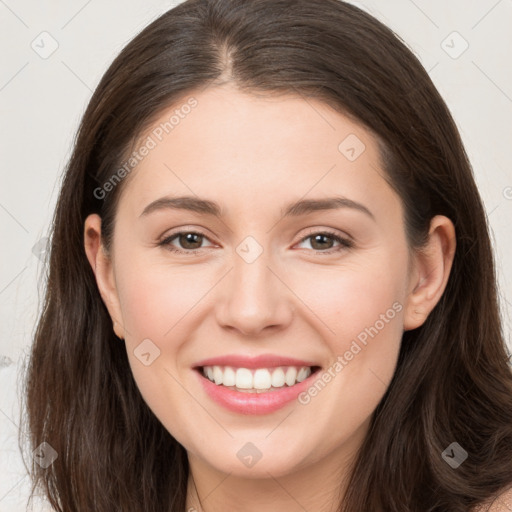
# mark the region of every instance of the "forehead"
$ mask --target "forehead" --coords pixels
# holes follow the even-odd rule
[[[385,181],[376,140],[368,130],[320,101],[298,95],[269,96],[243,93],[229,86],[211,87],[201,92],[191,93],[163,111],[140,138],[136,150],[145,146],[149,149],[136,165],[122,195],[127,197],[123,201],[140,214],[147,204],[164,195],[196,195],[209,198],[237,211],[249,203],[265,209],[277,209],[290,200],[306,196],[317,197],[338,194],[366,204],[372,204],[378,216],[379,209],[400,208],[399,199]]]

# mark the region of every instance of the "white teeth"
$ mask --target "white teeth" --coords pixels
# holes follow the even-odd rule
[[[235,386],[236,384],[236,375],[234,370],[230,367],[226,367],[224,370],[223,378],[222,382],[224,386]]]
[[[271,380],[271,376],[270,372],[266,369],[257,369],[254,374],[253,379],[253,387],[256,389],[269,389],[272,385]]]
[[[236,387],[243,389],[249,389],[253,387],[253,379],[251,371],[245,368],[238,368],[236,372]],[[219,371],[223,371],[218,366],[213,368],[219,368]]]
[[[289,367],[286,372],[285,377],[285,381],[288,386],[291,386],[295,384],[297,375],[297,369],[293,367]]]
[[[221,368],[217,366],[214,366],[213,369],[213,373],[214,381],[217,385],[222,384],[223,380],[223,373]]]
[[[297,382],[301,382],[306,379],[309,375],[307,371],[309,369],[305,368],[301,368],[297,376]]]
[[[267,390],[273,388],[280,388],[286,386],[292,386],[299,382],[301,382],[311,375],[311,367],[292,367],[262,368],[253,370],[245,368],[239,368],[215,366],[203,367],[203,374],[211,381],[218,385],[223,385],[227,387],[235,387],[241,390]]]
[[[278,388],[284,386],[285,382],[285,374],[282,368],[277,368],[272,374],[271,383],[272,387]]]

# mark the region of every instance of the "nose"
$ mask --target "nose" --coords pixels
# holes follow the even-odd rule
[[[293,315],[293,294],[286,282],[286,277],[266,256],[264,251],[255,261],[249,262],[237,254],[234,255],[233,268],[223,280],[216,308],[217,321],[223,328],[237,331],[245,336],[259,336],[264,332],[281,330],[291,323]]]

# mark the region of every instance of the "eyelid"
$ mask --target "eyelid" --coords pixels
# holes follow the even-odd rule
[[[174,236],[185,233],[192,233],[197,234],[209,239],[213,237],[209,233],[208,235],[208,230],[204,228],[195,227],[194,225],[186,225],[182,226],[179,226],[170,230],[165,231],[164,234],[158,237],[159,242],[167,239]]]
[[[198,235],[209,241],[213,245],[217,245],[210,240],[210,236],[206,234],[200,229],[193,228],[189,228],[186,226],[182,226],[160,237],[156,245],[159,246],[170,246],[170,242],[175,240],[179,235],[184,234],[193,234]],[[185,250],[173,247],[172,252],[193,254],[193,253],[201,251],[207,247],[196,249]]]
[[[325,250],[311,250],[316,254],[330,255],[338,253],[344,251],[352,249],[355,245],[354,240],[350,235],[346,234],[341,234],[337,231],[330,228],[311,228],[311,230],[296,243],[301,243],[310,238],[314,235],[326,235],[339,243],[339,246]]]
[[[321,228],[315,227],[313,228],[308,228],[308,231],[306,235],[302,237],[300,241],[302,241],[306,238],[315,234],[327,234],[334,237],[342,238],[355,244],[354,238],[346,232],[342,232],[333,228]]]

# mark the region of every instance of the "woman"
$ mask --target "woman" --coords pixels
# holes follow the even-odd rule
[[[188,0],[157,19],[128,44],[104,75],[87,108],[64,179],[54,219],[47,296],[35,338],[27,380],[27,408],[33,446],[44,463],[32,463],[34,487],[41,485],[55,510],[190,511],[430,511],[506,510],[507,491],[512,485],[512,380],[498,309],[495,271],[485,212],[455,122],[424,69],[393,32],[365,12],[337,0]]]

